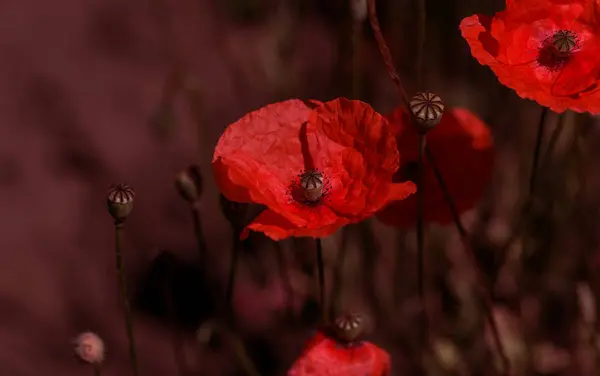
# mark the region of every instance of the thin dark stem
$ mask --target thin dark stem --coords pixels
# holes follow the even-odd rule
[[[360,88],[361,84],[360,79],[360,49],[362,33],[362,22],[358,22],[353,20],[352,23],[351,38],[352,60],[352,99],[360,99]]]
[[[284,253],[280,243],[275,241],[273,242],[274,246],[275,254],[281,279],[285,289],[287,297],[287,306],[286,313],[291,317],[293,312],[294,294],[294,290],[291,284],[291,280],[289,272],[289,267]]]
[[[537,130],[537,134],[536,139],[534,150],[532,158],[532,162],[529,183],[529,195],[532,196],[535,190],[538,170],[538,166],[541,153],[542,144],[544,133],[546,120],[549,110],[547,107],[543,107],[542,113],[540,119]]]
[[[101,376],[100,366],[98,365],[94,365],[92,366],[93,370],[93,375],[96,376]]]
[[[197,246],[197,248],[201,270],[205,271],[204,270],[206,261],[207,248],[205,239],[203,235],[202,227],[201,222],[201,217],[198,203],[197,202],[191,205],[191,210],[193,221],[194,230]]]
[[[425,343],[427,336],[426,306],[424,284],[424,233],[423,198],[423,193],[424,186],[423,182],[424,172],[424,152],[426,137],[424,133],[419,133],[418,140],[418,146],[419,150],[418,159],[417,184],[417,226],[416,230],[417,240],[417,265],[418,287],[418,293],[421,305],[422,312],[420,316],[421,320],[420,330],[422,336],[421,341]]]
[[[121,238],[124,227],[123,222],[117,221],[115,223],[115,243],[116,265],[119,279],[122,301],[123,301],[126,327],[129,343],[129,351],[130,359],[134,376],[139,376],[135,347],[131,309],[128,297],[127,290],[123,259],[121,249]]]
[[[487,280],[482,273],[469,242],[468,234],[461,220],[453,199],[448,189],[444,179],[436,164],[432,154],[426,144],[425,146],[425,153],[435,175],[439,185],[442,190],[452,215],[454,223],[459,233],[468,260],[476,274],[476,286],[484,307],[485,316],[492,333],[493,340],[503,364],[504,371],[506,375],[511,375],[511,370],[510,363],[500,337],[497,324],[493,315],[491,299],[487,287],[488,285]]]
[[[239,255],[240,242],[239,237],[240,232],[234,227],[233,236],[232,252],[231,256],[228,274],[228,279],[226,287],[225,296],[225,305],[229,315],[231,314],[232,308],[232,302],[234,291]]]
[[[418,7],[419,21],[419,37],[418,46],[416,67],[417,75],[417,84],[419,88],[423,85],[424,57],[424,53],[426,40],[427,29],[426,6],[426,0],[417,0]]]
[[[376,13],[376,0],[368,0],[368,4],[369,20],[377,42],[382,57],[389,75],[395,84],[400,94],[401,100],[406,108],[409,109],[409,98],[403,86],[399,75],[395,67],[392,56],[383,35]]]
[[[332,321],[341,310],[343,283],[343,273],[344,265],[348,252],[348,245],[350,241],[351,233],[353,226],[345,226],[342,231],[342,238],[339,252],[336,258],[335,267],[333,275],[332,296],[331,300],[332,302],[330,306],[329,317]]]
[[[324,267],[322,246],[322,242],[320,238],[316,238],[316,248],[317,274],[318,279],[319,291],[319,298],[321,309],[322,318],[324,322],[327,322],[327,311],[325,295],[325,274]]]

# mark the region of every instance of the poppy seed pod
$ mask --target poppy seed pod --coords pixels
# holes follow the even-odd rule
[[[203,178],[199,166],[192,164],[185,169],[178,173],[175,179],[175,185],[182,198],[191,203],[197,201],[201,196],[203,189]]]
[[[557,54],[561,56],[568,56],[577,46],[577,38],[576,34],[568,30],[558,30],[552,37],[551,43],[554,48]]]
[[[419,92],[410,101],[410,108],[413,114],[420,132],[425,133],[434,128],[441,121],[444,110],[444,105],[440,97],[434,93],[426,92]]]
[[[364,328],[364,320],[361,314],[354,313],[348,313],[340,316],[335,319],[333,323],[333,328],[338,338],[339,339],[346,342],[352,342],[356,340],[363,332]]]
[[[107,194],[107,204],[109,212],[116,221],[124,221],[128,217],[132,210],[135,197],[135,192],[131,187],[125,184],[115,184],[110,187]]]
[[[300,186],[302,187],[305,199],[310,202],[314,202],[318,201],[321,197],[323,193],[323,175],[316,170],[312,170],[306,172],[301,175],[300,180]]]

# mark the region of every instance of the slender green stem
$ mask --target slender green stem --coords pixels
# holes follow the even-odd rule
[[[417,84],[419,88],[423,85],[424,59],[424,54],[426,39],[427,29],[426,6],[426,0],[417,0],[419,20],[419,35],[417,55],[416,65],[417,77]]]
[[[319,298],[321,309],[321,313],[323,321],[327,323],[327,313],[325,287],[325,274],[324,267],[322,246],[322,242],[320,238],[316,238],[316,253],[317,269],[317,273],[319,289]]]
[[[128,298],[126,282],[123,259],[121,249],[121,242],[122,232],[124,228],[124,223],[120,221],[115,221],[115,244],[116,264],[120,285],[122,301],[123,301],[126,327],[129,343],[129,352],[132,369],[134,376],[139,376],[133,330],[133,323],[130,304]]]
[[[549,110],[547,107],[543,107],[542,113],[540,119],[537,130],[537,134],[532,159],[531,169],[529,183],[529,194],[531,197],[534,193],[536,186],[538,170],[538,166],[540,158],[542,145],[545,129],[546,120]]]
[[[425,153],[435,175],[439,185],[442,190],[452,215],[454,223],[460,236],[467,257],[476,274],[477,282],[477,289],[483,304],[485,316],[492,333],[493,340],[503,364],[504,371],[506,375],[511,375],[511,365],[501,340],[497,324],[493,315],[492,303],[488,289],[486,288],[489,284],[480,269],[470,244],[468,234],[460,218],[460,216],[453,199],[448,189],[444,179],[437,165],[429,148],[425,144]]]
[[[192,204],[191,208],[194,230],[199,258],[200,265],[202,270],[204,271],[206,260],[207,248],[205,238],[204,239],[201,223],[201,219],[199,207],[199,203],[196,202]]]
[[[424,284],[424,226],[423,203],[423,193],[424,186],[423,182],[424,174],[424,150],[426,141],[426,137],[425,133],[419,133],[418,140],[418,149],[419,147],[418,158],[417,185],[417,226],[416,230],[417,242],[417,263],[418,293],[422,311],[420,317],[421,323],[420,327],[422,344],[425,344],[427,339],[428,333],[426,314],[426,304]]]

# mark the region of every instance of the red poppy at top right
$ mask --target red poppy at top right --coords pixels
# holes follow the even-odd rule
[[[469,45],[473,56],[483,65],[489,66],[502,84],[514,90],[523,98],[530,99],[556,112],[571,110],[578,112],[600,113],[600,0],[506,0],[506,10],[496,13],[493,17],[482,15],[473,15],[462,20],[460,27],[463,36]]]

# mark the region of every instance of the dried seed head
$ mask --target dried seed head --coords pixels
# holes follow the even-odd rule
[[[75,352],[78,357],[85,362],[92,364],[99,364],[103,362],[104,358],[104,344],[102,340],[99,336],[94,333],[90,332],[84,332],[78,336],[74,342],[75,346]]]
[[[223,195],[221,193],[220,198],[220,207],[223,214],[232,227],[236,228],[240,226],[244,223],[245,219],[248,209],[248,204],[235,202],[228,199]]]
[[[440,97],[434,93],[424,92],[419,92],[410,100],[410,108],[416,120],[420,132],[427,132],[436,126],[441,120],[444,110],[444,105]]]
[[[175,185],[181,196],[181,197],[191,203],[196,202],[201,196],[203,189],[203,178],[199,166],[192,164],[185,169],[178,173],[175,179]]]
[[[567,56],[576,48],[577,44],[577,38],[576,34],[571,31],[567,30],[558,30],[552,37],[551,43],[554,48],[555,52],[560,56]]]
[[[315,202],[319,200],[323,194],[323,190],[324,186],[323,181],[324,180],[323,176],[319,171],[315,170],[311,170],[303,173],[300,177],[300,186],[302,187],[305,199],[310,202]]]
[[[107,194],[107,203],[109,212],[116,221],[124,221],[132,211],[135,195],[134,190],[129,186],[125,184],[117,184],[110,187]]]
[[[333,328],[336,334],[340,340],[347,342],[352,342],[356,340],[363,332],[364,328],[364,318],[362,315],[355,313],[346,313],[336,318],[333,323]]]

